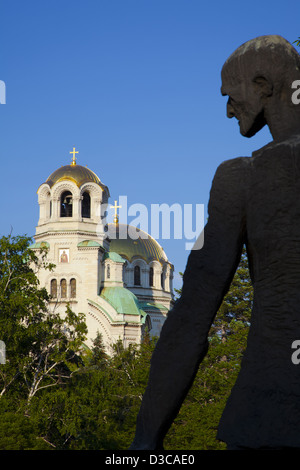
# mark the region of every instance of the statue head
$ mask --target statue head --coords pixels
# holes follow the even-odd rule
[[[292,117],[296,112],[299,116],[300,106],[296,107],[291,98],[294,91],[291,86],[293,82],[300,79],[300,56],[293,46],[285,39],[277,35],[270,35],[256,38],[247,42],[239,47],[226,61],[221,72],[222,81],[221,94],[228,95],[227,114],[228,118],[237,117],[241,134],[246,137],[251,137],[267,124],[271,127],[269,122],[276,120]]]

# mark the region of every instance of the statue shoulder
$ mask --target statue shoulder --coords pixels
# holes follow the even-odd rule
[[[233,182],[243,182],[244,178],[249,170],[251,165],[251,157],[238,157],[231,159],[227,160],[221,163],[218,167],[215,174],[215,180],[220,178],[225,179],[229,179]]]
[[[238,200],[241,202],[244,198],[245,189],[247,188],[249,180],[248,168],[250,168],[250,157],[237,157],[223,162],[219,165],[214,176],[210,193],[211,200],[228,200],[226,201]]]
[[[220,164],[216,171],[212,184],[210,192],[210,198],[208,208],[208,213],[228,214],[226,216],[241,218],[244,210],[246,194],[249,181],[247,169],[249,167],[250,157],[239,157],[227,160]],[[220,214],[220,220],[223,218]]]

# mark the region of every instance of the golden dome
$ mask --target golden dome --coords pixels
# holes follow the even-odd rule
[[[83,184],[87,182],[92,182],[100,184],[100,181],[96,174],[95,174],[89,169],[79,165],[65,165],[58,169],[53,172],[48,178],[46,182],[50,187],[57,183],[61,181],[68,180],[73,181],[79,188]]]
[[[51,188],[55,184],[62,181],[68,180],[73,182],[80,188],[84,184],[88,182],[92,182],[98,184],[104,191],[109,189],[103,184],[95,173],[86,167],[79,165],[73,164],[63,166],[56,170],[47,178],[46,182]]]
[[[162,263],[169,261],[163,249],[156,240],[151,237],[150,235],[135,227],[124,224],[108,224],[108,235],[111,241],[110,244],[110,251],[118,253],[122,257],[130,262],[135,258],[142,258],[148,263],[154,260],[156,260]],[[130,228],[136,233],[140,234],[137,239],[130,238]]]

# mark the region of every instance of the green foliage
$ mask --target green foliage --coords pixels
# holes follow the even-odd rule
[[[3,237],[0,242],[0,336],[7,344],[7,364],[0,364],[0,450],[16,449],[97,450],[128,449],[134,436],[136,419],[148,378],[151,356],[157,340],[145,332],[142,345],[131,345],[125,348],[120,340],[113,347],[113,354],[109,357],[105,351],[101,335],[97,335],[91,348],[82,347],[86,332],[86,328],[83,315],[76,315],[68,307],[64,320],[54,313],[49,316],[47,291],[39,288],[36,274],[42,261],[29,250],[30,239],[23,237]],[[200,367],[192,387],[182,407],[165,440],[166,449],[182,450],[199,449],[225,449],[224,444],[215,440],[219,420],[240,368],[240,362],[246,343],[252,304],[252,292],[245,252],[242,259],[229,291],[220,308],[209,335],[210,349]]]
[[[300,47],[300,37],[295,41],[292,43],[295,44]]]
[[[48,310],[48,294],[46,290],[39,288],[37,273],[41,266],[47,269],[53,269],[45,260],[46,251],[42,250],[37,257],[29,247],[31,239],[25,236],[15,237],[9,236],[0,238],[0,337],[6,346],[6,363],[0,365],[0,405],[8,411],[1,417],[0,429],[4,429],[5,418],[7,414],[16,412],[16,428],[24,426],[24,430],[33,425],[33,421],[25,420],[21,417],[30,417],[31,400],[44,389],[48,389],[62,383],[71,376],[74,363],[78,365],[79,356],[86,333],[86,326],[82,315],[76,315],[68,307],[64,319]],[[8,448],[8,434],[6,440],[0,443],[0,448]],[[22,448],[27,441],[23,441]]]
[[[2,414],[2,407],[0,407],[1,414],[0,437],[0,445],[1,450],[43,450],[48,448],[47,444],[42,440],[37,439],[34,423],[23,414],[11,411]]]
[[[45,390],[42,398],[35,399],[31,407],[31,412],[37,421],[37,427],[46,442],[51,442],[52,447],[56,449],[83,450],[94,450],[127,449],[132,441],[135,429],[136,418],[141,402],[142,396],[148,377],[150,359],[156,340],[150,339],[147,334],[141,346],[133,345],[125,349],[120,341],[114,347],[114,354],[110,357],[106,356],[104,350],[100,351],[102,343],[101,337],[99,334],[91,351],[84,355],[85,365],[79,368],[68,383],[50,392]]]
[[[180,289],[174,288],[175,293],[177,294],[177,298],[180,297],[181,293],[181,287]],[[183,277],[183,273],[181,272],[179,272],[179,274],[181,277],[181,278]]]

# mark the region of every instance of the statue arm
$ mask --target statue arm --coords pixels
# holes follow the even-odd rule
[[[151,360],[150,375],[137,420],[136,436],[130,449],[141,449],[156,450],[162,448],[165,435],[178,412],[186,395],[192,384],[200,363],[205,356],[208,348],[208,332],[225,294],[228,290],[239,262],[243,245],[245,241],[245,232],[243,192],[244,187],[240,158],[223,163],[217,170],[211,189],[209,207],[209,218],[204,231],[204,241],[203,248],[191,251],[183,279],[183,285],[181,297],[169,313]]]

